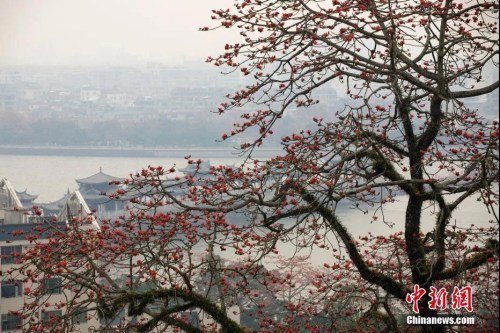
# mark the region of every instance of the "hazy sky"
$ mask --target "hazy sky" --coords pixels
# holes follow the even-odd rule
[[[229,0],[0,0],[0,65],[9,64],[45,64],[50,65],[126,63],[148,60],[179,63],[185,60],[197,60],[202,61],[209,55],[213,55],[222,50],[222,45],[229,40],[229,31],[201,32],[197,28],[211,24],[211,9],[228,8],[233,1]]]

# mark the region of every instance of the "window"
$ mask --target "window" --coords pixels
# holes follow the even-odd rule
[[[1,297],[4,298],[8,298],[21,297],[23,294],[23,283],[19,281],[2,281],[1,286]]]
[[[41,314],[41,318],[43,323],[56,323],[53,321],[57,320],[62,317],[62,311],[60,310],[55,310],[53,311],[43,311]]]
[[[20,328],[22,325],[22,318],[19,316],[11,314],[2,314],[1,317],[1,328],[2,332],[5,331],[14,330]]]
[[[106,318],[101,321],[101,323],[105,326],[119,326],[123,324],[123,320],[125,317],[126,310],[123,308],[111,318]]]
[[[47,278],[43,280],[44,288],[44,293],[47,294],[61,294],[62,292],[62,279],[60,278]]]
[[[73,324],[79,324],[86,323],[87,321],[87,313],[86,311],[82,311],[84,312],[75,313],[72,318],[73,318]]]
[[[1,257],[0,255],[2,265],[14,264],[18,261],[18,257],[22,254],[22,246],[3,246],[5,247],[1,247]]]

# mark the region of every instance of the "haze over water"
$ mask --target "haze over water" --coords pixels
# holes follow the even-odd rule
[[[0,0],[0,65],[83,66],[93,65],[116,66],[134,66],[152,61],[172,65],[202,64],[207,56],[213,56],[223,52],[225,42],[237,42],[238,35],[225,29],[220,29],[214,32],[199,32],[198,28],[211,25],[211,9],[228,8],[234,0],[194,0],[186,2],[171,0],[45,0],[41,1],[21,0]],[[137,158],[132,157],[36,156],[0,155],[0,178],[7,177],[18,192],[27,189],[30,194],[38,195],[37,203],[49,202],[60,199],[67,191],[78,189],[75,179],[84,178],[96,173],[100,170],[113,176],[124,177],[150,165],[185,167],[185,160],[181,157],[169,157]],[[387,234],[403,229],[405,200],[403,196],[398,203],[388,205],[384,211],[385,218],[396,226],[391,229],[379,220],[370,224],[374,211],[363,212],[344,206],[338,213],[353,235],[363,235],[369,232],[376,234]],[[474,197],[462,204],[460,209],[453,215],[452,222],[464,226],[472,224],[487,226],[492,216],[488,215],[482,204]],[[496,92],[486,108],[484,99],[478,105],[493,118],[497,117],[498,107],[498,93]],[[235,156],[208,158],[212,164],[235,164],[241,160]],[[323,104],[327,97],[331,98],[330,105],[344,105],[339,99],[341,91],[329,92],[320,98]],[[167,133],[172,129],[166,127],[167,121],[154,120],[149,123],[161,124],[160,132]],[[142,125],[134,124],[140,131],[140,139],[152,134]],[[432,215],[424,218],[423,232],[430,231]],[[206,123],[209,107],[203,115],[197,114],[197,121]],[[143,113],[123,119],[143,119],[147,113]],[[145,89],[141,97],[145,99],[154,92]],[[80,86],[74,89],[76,100],[80,100]],[[109,81],[111,86],[118,85],[124,80]],[[173,127],[185,129],[180,124],[171,122]],[[158,91],[164,92],[165,86],[158,86]],[[81,121],[87,125],[91,116]],[[493,71],[489,75],[498,77],[498,72]],[[39,123],[32,132],[40,131]],[[197,76],[197,82],[192,86],[199,87],[200,83]],[[177,137],[173,145],[180,144]],[[233,91],[223,89],[224,94]],[[61,88],[49,86],[50,90]],[[203,158],[207,156],[193,156]]]
[[[69,190],[77,190],[75,179],[85,178],[96,173],[101,169],[103,173],[122,178],[150,166],[163,166],[169,168],[174,165],[180,168],[186,167],[186,160],[181,157],[153,157],[149,158],[141,157],[102,157],[72,156],[34,156],[0,155],[0,177],[8,179],[17,191],[23,191],[27,189],[29,194],[38,195],[37,202],[51,202],[59,199]],[[238,158],[224,157],[208,158],[211,164],[233,164],[238,162]]]
[[[177,169],[186,167],[186,160],[181,157],[118,157],[56,156],[34,156],[0,155],[0,177],[8,179],[17,191],[23,191],[27,189],[28,193],[39,196],[35,202],[46,203],[60,199],[68,190],[72,191],[77,189],[76,179],[87,177],[96,173],[101,169],[104,173],[123,178],[144,168],[149,165],[169,167],[176,165]],[[352,234],[356,236],[370,232],[376,235],[387,234],[402,230],[404,222],[406,200],[406,196],[401,196],[398,202],[386,206],[383,213],[386,220],[395,225],[391,228],[382,222],[382,213],[371,210],[365,212],[353,208],[346,204],[339,207],[338,212],[340,218]],[[493,219],[493,215],[487,213],[482,203],[476,200],[477,196],[473,196],[462,204],[452,217],[451,223],[464,227],[473,224],[486,227],[490,225],[489,221]],[[212,165],[223,164],[227,165],[238,164],[242,162],[240,157],[233,155],[228,151],[226,156],[219,154],[216,158],[207,151],[208,158],[198,157],[205,160],[209,160]],[[430,208],[424,216],[423,232],[431,231],[434,218],[430,213]],[[375,214],[380,218],[375,222],[370,222]]]

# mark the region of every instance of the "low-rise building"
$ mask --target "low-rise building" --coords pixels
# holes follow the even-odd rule
[[[92,88],[87,86],[84,86],[80,91],[80,101],[83,102],[95,102],[99,100],[101,96],[101,90]]]

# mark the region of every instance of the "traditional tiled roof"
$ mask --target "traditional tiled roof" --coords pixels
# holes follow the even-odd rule
[[[82,190],[80,191],[85,200],[104,200],[102,201],[108,200],[107,196],[105,195],[101,192],[95,189],[91,188],[92,189],[88,189]],[[110,194],[114,191],[109,191],[111,192],[107,194]]]
[[[42,203],[38,205],[43,209],[53,211],[59,211],[66,203],[71,195],[69,188],[67,192],[64,196],[57,200],[49,203]]]
[[[100,169],[99,172],[91,176],[84,178],[80,179],[76,179],[77,184],[107,184],[114,180],[118,180],[119,181],[123,180],[123,178],[116,177],[102,172],[102,169]]]
[[[205,174],[209,172],[211,167],[210,161],[206,160],[208,161],[203,161],[198,165],[197,163],[189,164],[184,168],[181,168],[179,171],[190,174],[198,173],[199,174]]]
[[[21,201],[34,201],[38,196],[39,195],[34,195],[27,193],[27,189],[21,192],[17,191],[16,192],[16,193],[18,197]]]

